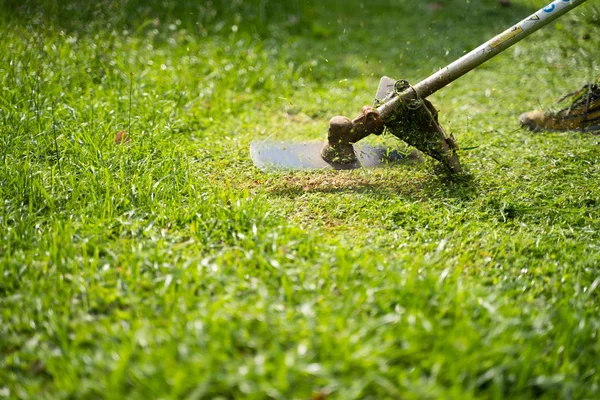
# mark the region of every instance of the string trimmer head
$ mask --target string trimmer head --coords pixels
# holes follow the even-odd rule
[[[446,134],[438,121],[438,112],[429,101],[420,98],[418,94],[410,84],[404,80],[395,81],[388,77],[383,77],[380,82],[375,103],[376,108],[368,106],[364,106],[360,115],[352,120],[342,116],[333,117],[330,121],[328,136],[320,155],[328,162],[343,163],[354,163],[356,159],[352,145],[370,134],[380,135],[386,130],[426,154],[441,162],[452,172],[461,172],[461,165],[456,151],[458,147],[453,137]]]

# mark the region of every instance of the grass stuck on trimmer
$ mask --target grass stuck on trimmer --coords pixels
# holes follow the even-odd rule
[[[364,167],[377,167],[404,160],[400,154],[384,147],[358,146],[357,142],[371,134],[378,135],[388,132],[442,163],[452,173],[460,173],[462,168],[458,155],[459,146],[453,136],[447,134],[438,122],[437,110],[426,98],[483,63],[579,5],[587,0],[556,0],[414,86],[404,80],[395,80],[388,77],[381,78],[373,106],[364,106],[360,114],[353,119],[341,116],[333,117],[330,121],[327,139],[324,144],[287,143],[267,141],[253,142],[251,146],[251,157],[255,165],[262,170],[331,168],[338,169],[348,169]]]

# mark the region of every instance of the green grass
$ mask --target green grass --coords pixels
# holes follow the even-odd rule
[[[600,136],[577,133],[530,133],[518,129],[517,116],[523,111],[553,104],[557,98],[600,76],[600,11],[592,1],[432,96],[444,127],[458,139],[466,175],[450,179],[432,160],[420,165],[340,172],[262,173],[249,160],[249,143],[256,138],[322,140],[331,115],[356,115],[362,105],[371,103],[381,74],[417,82],[540,7],[541,1],[514,0],[512,8],[501,8],[492,0],[448,0],[435,12],[423,1],[315,2],[234,1],[229,5],[220,2],[102,1],[97,3],[0,0],[0,365],[0,398],[83,398],[466,399],[535,398],[594,399],[600,397],[600,199]],[[114,144],[115,133],[125,130],[131,142]],[[377,139],[402,150],[407,147],[391,137]]]

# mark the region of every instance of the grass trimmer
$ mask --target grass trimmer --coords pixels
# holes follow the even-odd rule
[[[379,135],[386,130],[422,152],[441,162],[453,173],[461,172],[462,168],[457,154],[458,146],[453,136],[447,134],[438,122],[437,111],[426,98],[437,91],[582,3],[587,0],[556,0],[414,86],[404,80],[395,80],[388,77],[382,77],[375,97],[375,106],[364,106],[359,116],[352,120],[342,116],[333,117],[330,121],[327,140],[324,144],[316,143],[297,144],[266,142],[254,142],[251,146],[251,156],[256,166],[262,169],[300,169],[323,168],[346,169],[377,166],[402,159],[401,155],[383,148],[356,145],[358,141],[372,134]]]

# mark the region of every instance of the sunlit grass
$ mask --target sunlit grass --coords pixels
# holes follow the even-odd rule
[[[263,173],[252,167],[248,147],[253,138],[323,140],[329,118],[340,113],[352,116],[372,100],[381,74],[418,81],[542,6],[538,1],[514,0],[511,8],[499,8],[494,0],[443,1],[434,9],[423,1],[326,2],[171,2],[103,1],[86,6],[76,2],[0,1],[0,377],[0,398],[409,398],[598,398],[599,394],[600,176],[600,137],[581,133],[530,133],[518,129],[517,116],[528,109],[552,105],[558,97],[599,76],[600,16],[592,1],[431,97],[443,125],[458,138],[466,175],[450,179],[434,162],[371,170],[300,173]],[[383,137],[384,144],[405,149],[395,138]]]

